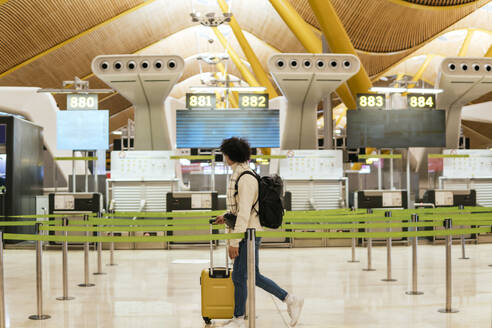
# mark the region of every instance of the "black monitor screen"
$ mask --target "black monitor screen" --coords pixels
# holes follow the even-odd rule
[[[363,147],[386,148],[430,147],[445,147],[446,143],[445,122],[445,110],[392,110],[366,109],[364,110],[351,110],[347,111],[347,148],[354,148]]]
[[[270,109],[266,110],[226,109],[228,110],[177,110],[176,115],[176,140],[177,148],[219,148],[223,139],[235,136],[245,138],[249,141],[252,147],[265,147],[278,148],[280,144],[279,110]]]

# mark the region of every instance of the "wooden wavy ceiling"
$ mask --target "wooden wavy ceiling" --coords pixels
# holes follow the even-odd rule
[[[16,85],[21,86],[60,87],[62,81],[71,79],[75,76],[83,77],[90,74],[90,62],[97,54],[122,53],[134,53],[193,25],[188,15],[191,11],[191,1],[161,0],[94,0],[76,1],[54,0],[46,1],[10,0],[0,6],[0,74],[54,46],[61,45],[47,54],[20,68],[0,78],[0,86]],[[479,0],[462,7],[429,10],[415,9],[412,5],[425,6],[453,6],[470,2],[466,0],[376,0],[331,0],[370,76],[378,74],[408,55],[441,32],[464,21],[462,19],[491,0]],[[302,52],[303,48],[271,6],[267,0],[235,0],[233,8],[241,28],[283,52]],[[306,0],[290,0],[294,6],[307,22],[319,28],[315,17]],[[114,114],[129,107],[129,103],[118,95],[109,98],[101,104]],[[185,39],[171,48],[174,51],[189,55],[197,41]],[[142,4],[147,4],[130,13],[92,30],[95,26]],[[88,77],[92,87],[106,87],[96,77]],[[85,31],[89,32],[67,44],[63,42]],[[411,6],[402,5],[397,2],[409,2]],[[61,97],[56,98],[62,103]]]
[[[366,0],[331,0],[334,7],[356,49],[367,52],[382,53],[389,53],[407,50],[423,43],[445,29],[471,13],[491,0],[485,0],[473,1],[474,4],[468,6],[441,10],[426,10],[407,7],[385,0],[370,1]],[[320,28],[307,0],[290,0],[293,5],[307,22],[318,28]],[[448,2],[464,2],[465,0],[456,1],[447,0],[412,0],[411,2],[427,2],[429,7]]]
[[[145,1],[142,0],[116,0],[52,1],[10,0],[0,7],[0,72],[3,72],[25,60],[35,56],[43,51],[52,47],[70,38]]]
[[[474,0],[403,0],[403,1],[415,4],[427,6],[454,6],[472,3],[478,1]]]

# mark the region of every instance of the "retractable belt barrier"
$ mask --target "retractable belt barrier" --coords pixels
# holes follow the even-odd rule
[[[279,229],[287,231],[257,231],[250,229],[245,233],[215,233],[178,236],[114,236],[114,232],[131,231],[173,231],[184,230],[195,231],[204,230],[210,227],[210,218],[222,214],[222,211],[187,212],[144,212],[124,212],[108,214],[103,217],[99,214],[26,215],[11,217],[15,221],[0,221],[0,226],[23,226],[36,225],[40,234],[24,234],[0,233],[0,298],[4,300],[3,263],[3,240],[36,241],[37,315],[30,316],[30,319],[39,320],[46,319],[51,316],[43,314],[42,285],[42,241],[63,242],[63,296],[58,300],[70,300],[74,298],[68,296],[67,259],[68,242],[84,243],[84,271],[85,283],[78,285],[82,287],[91,287],[96,285],[89,282],[89,266],[88,251],[90,242],[98,243],[98,270],[95,274],[104,274],[101,270],[100,255],[102,242],[118,243],[179,242],[202,241],[212,241],[236,239],[246,239],[248,244],[248,269],[249,275],[248,288],[250,295],[250,320],[255,321],[254,279],[255,247],[254,237],[313,238],[352,238],[352,262],[355,262],[355,238],[383,238],[387,239],[387,278],[383,281],[395,281],[391,275],[391,238],[413,238],[413,279],[411,295],[423,294],[417,290],[417,272],[416,249],[418,237],[446,236],[446,308],[442,311],[447,313],[455,311],[451,308],[451,254],[452,236],[460,235],[463,244],[465,234],[492,233],[492,208],[439,209],[401,210],[384,211],[346,210],[287,212],[284,218],[284,223]],[[5,326],[5,300],[0,305],[0,327]],[[76,220],[73,225],[68,225],[68,216],[84,216],[84,221]],[[417,227],[442,227],[446,230],[432,230],[418,231]],[[391,232],[392,227],[411,228],[410,231]],[[43,231],[62,231],[63,235],[45,235]],[[85,232],[84,236],[68,236],[69,231]],[[386,228],[386,232],[369,232],[371,228]],[[225,229],[225,225],[215,225],[215,230]],[[454,230],[451,222],[463,228]],[[111,236],[101,236],[100,232],[109,232]],[[98,236],[91,236],[89,232],[99,232]],[[365,228],[367,232],[356,232],[361,228]],[[295,230],[318,230],[313,232],[299,231]],[[111,261],[110,265],[114,265],[111,248]],[[332,232],[319,231],[319,230],[337,230]],[[368,271],[374,271],[368,263]],[[465,225],[472,227],[464,230]],[[140,219],[122,219],[126,217]],[[47,218],[51,220],[36,221]],[[184,220],[176,218],[189,218]]]
[[[53,220],[49,221],[0,221],[0,227],[3,226],[33,226],[37,224],[52,225],[57,225],[62,223],[62,220]]]
[[[134,236],[126,237],[116,236],[112,237],[108,236],[70,236],[19,234],[4,233],[3,240],[24,240],[66,242],[133,242],[172,242],[195,241],[208,241],[238,239],[243,239],[244,233],[213,234],[201,235],[173,236],[148,236],[138,237]],[[300,232],[278,231],[259,231],[256,233],[257,237],[314,238],[386,238],[419,237],[442,236],[483,233],[491,232],[491,227],[484,227],[482,228],[460,229],[429,231],[388,232],[372,232],[368,233],[364,232]],[[118,228],[113,230],[117,232]]]

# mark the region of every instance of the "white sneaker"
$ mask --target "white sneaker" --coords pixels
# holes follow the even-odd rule
[[[244,318],[245,317],[234,317],[233,319],[229,321],[226,325],[222,326],[222,328],[246,328],[246,324]]]
[[[299,298],[295,296],[289,294],[287,297],[286,301],[285,301],[287,305],[287,311],[291,319],[290,326],[293,327],[297,324],[301,313],[304,301],[304,299],[303,298]]]

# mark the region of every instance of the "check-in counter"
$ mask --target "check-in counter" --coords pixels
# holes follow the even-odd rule
[[[217,210],[218,206],[218,196],[217,192],[194,192],[168,192],[166,198],[166,204],[167,212],[191,212],[195,211],[200,212]],[[182,236],[207,235],[210,233],[210,229],[209,228],[202,230],[186,230],[168,231],[166,236]],[[186,246],[209,246],[209,241],[205,240],[200,241],[178,242],[167,242],[168,249],[175,247]],[[172,218],[181,222],[186,222],[186,220],[195,219],[200,217],[179,217],[180,216]],[[218,233],[218,230],[213,230],[213,233]]]
[[[86,226],[83,215],[101,213],[103,206],[103,199],[102,194],[98,193],[52,193],[48,195],[49,209],[49,214],[66,215],[69,226]],[[81,236],[85,235],[85,232],[69,231],[68,236]],[[50,231],[49,235],[63,235],[64,231]],[[84,243],[69,242],[70,245],[81,245]],[[50,242],[51,245],[55,244],[60,246],[62,242]]]

